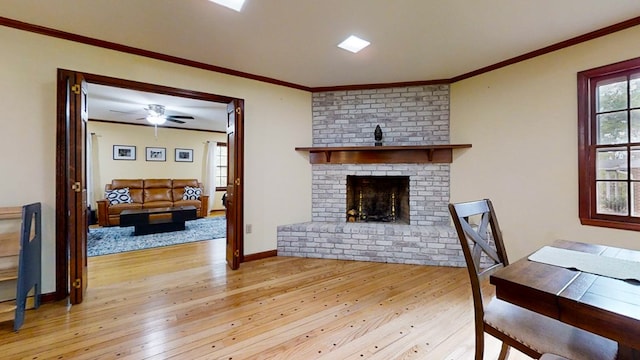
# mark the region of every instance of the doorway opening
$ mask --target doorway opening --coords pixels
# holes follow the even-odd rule
[[[244,100],[236,98],[97,75],[58,69],[58,101],[56,176],[56,299],[62,299],[69,295],[72,303],[80,303],[86,285],[87,257],[86,236],[89,224],[86,220],[86,136],[86,118],[87,83],[135,91],[180,97],[202,101],[224,104],[226,108],[226,127],[228,150],[228,170],[227,203],[227,225],[226,258],[230,268],[236,269],[243,260],[243,241],[242,232],[234,229],[241,229],[243,222],[243,188],[237,184],[243,184],[243,164]]]

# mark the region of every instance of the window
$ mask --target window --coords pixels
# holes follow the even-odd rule
[[[580,219],[582,224],[633,230],[640,231],[640,58],[581,72],[578,75],[579,177],[579,203]]]
[[[226,190],[227,182],[227,145],[224,143],[217,143],[216,156],[215,182],[216,190],[218,191],[222,191]]]

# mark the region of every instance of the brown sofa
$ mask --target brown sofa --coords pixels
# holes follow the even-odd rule
[[[197,210],[198,217],[206,217],[208,213],[208,195],[200,195],[198,200],[183,200],[184,191],[186,186],[203,189],[202,184],[194,179],[114,179],[110,184],[106,184],[105,189],[105,193],[118,189],[128,189],[129,197],[124,203],[117,203],[113,204],[106,198],[97,201],[98,209],[97,208],[98,224],[101,226],[110,226],[119,225],[121,211],[128,209],[140,209],[185,206],[194,205]]]

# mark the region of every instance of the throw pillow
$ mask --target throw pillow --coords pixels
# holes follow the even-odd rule
[[[195,187],[185,186],[183,197],[183,200],[199,200],[200,197],[202,193],[202,189]]]
[[[127,203],[133,203],[129,192],[129,188],[123,188],[121,189],[106,190],[106,197],[109,201],[111,205]]]

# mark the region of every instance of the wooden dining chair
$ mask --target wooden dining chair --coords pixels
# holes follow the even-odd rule
[[[493,297],[485,303],[482,292],[482,285],[488,286],[486,281],[491,273],[509,264],[498,222],[491,201],[486,199],[477,201],[449,204],[449,209],[458,235],[465,259],[471,283],[475,317],[475,360],[483,360],[484,346],[484,333],[489,334],[501,341],[502,345],[499,360],[506,360],[512,347],[532,358],[539,359],[546,353],[553,354],[575,360],[595,360],[616,359],[617,351],[617,343],[613,341],[568,325],[554,319],[547,317]]]

